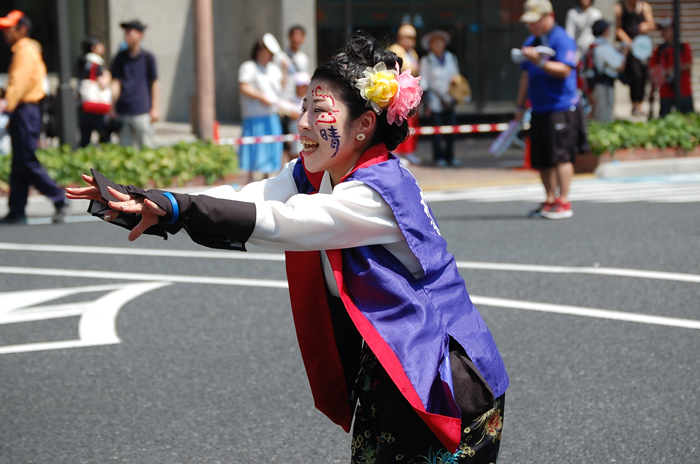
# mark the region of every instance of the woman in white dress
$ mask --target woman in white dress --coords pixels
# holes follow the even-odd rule
[[[282,72],[272,60],[273,55],[261,39],[255,42],[251,52],[251,60],[244,62],[239,69],[239,84],[242,119],[243,137],[249,136],[282,135],[282,129],[277,107],[277,103],[282,90],[283,76]],[[239,151],[239,163],[241,170],[246,171],[248,182],[253,181],[253,172],[261,172],[265,178],[281,170],[283,146],[282,142],[261,144],[242,145]]]

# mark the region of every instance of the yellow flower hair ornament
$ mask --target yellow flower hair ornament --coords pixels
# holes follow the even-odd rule
[[[381,114],[383,109],[389,105],[392,99],[399,89],[398,74],[396,70],[389,70],[384,62],[380,62],[372,68],[368,67],[363,73],[365,77],[358,79],[355,85],[360,91],[362,98],[368,101],[367,106],[371,106],[377,115]]]

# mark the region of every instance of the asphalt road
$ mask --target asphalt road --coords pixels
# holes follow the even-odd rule
[[[128,244],[124,230],[97,222],[0,228],[0,463],[167,463],[348,462],[350,437],[315,410],[296,343],[284,279],[284,264],[277,255],[249,255],[253,260],[215,258],[180,235],[166,241],[152,237]],[[447,201],[431,205],[444,235],[461,266],[468,289],[494,335],[511,377],[499,463],[700,463],[700,303],[700,217],[697,204],[609,203],[576,203],[574,219],[563,221],[525,219],[525,214],[534,204],[521,202],[483,203]]]

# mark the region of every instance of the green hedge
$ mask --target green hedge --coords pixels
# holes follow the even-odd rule
[[[96,169],[118,183],[145,186],[152,180],[159,187],[181,185],[197,176],[203,176],[208,184],[235,172],[237,168],[237,157],[233,147],[200,142],[190,143],[182,142],[172,146],[137,151],[130,147],[111,145],[91,146],[73,151],[67,146],[37,151],[38,158],[47,169],[52,178],[62,185],[81,184],[80,174],[89,172],[90,168]],[[588,125],[589,141],[594,155],[629,148],[680,148],[690,151],[700,144],[700,115],[673,113],[663,118],[645,122],[616,121],[609,123],[591,121]],[[0,157],[0,181],[8,182],[11,156]]]
[[[47,169],[51,177],[62,185],[83,184],[80,175],[89,172],[92,167],[119,184],[145,186],[152,180],[158,188],[180,185],[198,176],[203,176],[208,184],[235,172],[237,168],[237,157],[233,147],[201,142],[189,143],[182,142],[175,145],[138,151],[132,148],[109,144],[97,146],[91,146],[73,151],[67,146],[37,151],[37,157]],[[9,178],[11,156],[0,157],[0,180],[7,182]]]
[[[588,124],[588,137],[593,153],[599,155],[606,152],[612,153],[618,149],[641,148],[650,149],[681,148],[688,151],[693,150],[700,142],[700,115],[695,113],[689,114],[672,113],[663,118],[644,122],[615,121],[608,123],[603,123],[592,121]]]

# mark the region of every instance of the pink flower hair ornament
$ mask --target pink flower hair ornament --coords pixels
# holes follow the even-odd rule
[[[377,115],[381,114],[385,107],[387,111],[387,120],[389,124],[401,125],[411,111],[418,106],[421,100],[422,89],[419,85],[420,78],[414,78],[408,70],[401,74],[397,62],[394,70],[388,70],[384,62],[380,62],[372,68],[367,67],[363,73],[365,77],[358,79],[356,85],[363,99],[367,100],[367,106],[371,106]]]
[[[398,75],[398,89],[387,109],[387,123],[401,125],[407,118],[411,111],[420,104],[423,91],[419,84],[420,77],[415,78],[411,74],[409,69]],[[399,67],[397,62],[396,66],[397,74],[399,71]]]

